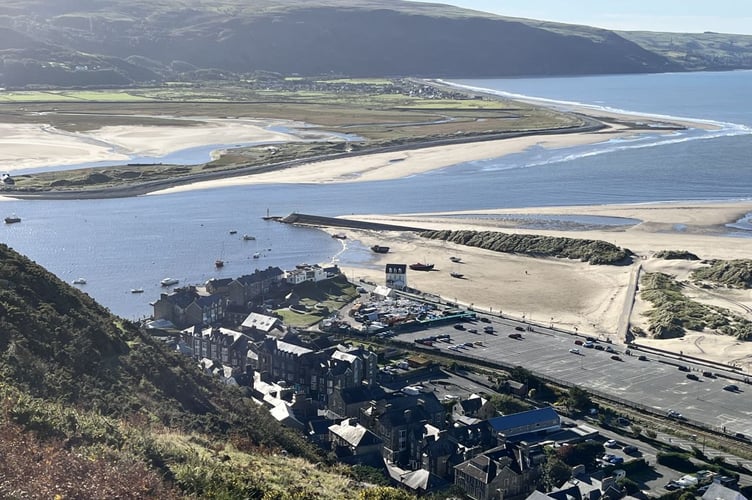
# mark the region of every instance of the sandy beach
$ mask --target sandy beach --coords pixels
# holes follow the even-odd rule
[[[349,244],[355,240],[366,246],[377,244],[391,247],[388,255],[373,254],[371,262],[358,268],[343,267],[348,276],[384,284],[383,268],[386,263],[430,262],[436,265],[432,272],[408,272],[408,285],[481,310],[502,311],[506,315],[530,321],[609,338],[618,344],[625,341],[617,332],[630,310],[631,297],[629,284],[640,268],[644,272],[666,272],[684,281],[692,270],[704,265],[699,262],[673,261],[654,258],[655,252],[666,249],[689,250],[703,259],[721,259],[752,258],[752,248],[749,238],[721,236],[723,225],[752,212],[752,202],[729,203],[690,203],[564,207],[482,211],[486,214],[587,215],[634,218],[640,222],[626,228],[587,230],[535,230],[512,227],[508,221],[473,218],[478,212],[454,213],[452,218],[441,217],[449,214],[415,214],[396,216],[358,216],[357,219],[435,229],[498,231],[604,240],[632,250],[638,256],[632,266],[594,266],[571,260],[527,257],[500,253],[422,238],[414,233],[346,230]],[[704,332],[690,334],[681,339],[669,340],[640,339],[640,343],[720,362],[752,363],[752,343],[741,343],[731,337]],[[701,302],[724,307],[751,320],[752,290],[715,289],[712,294],[695,287],[690,296]],[[647,323],[643,313],[651,307],[638,296],[629,318],[630,323],[646,329]],[[449,272],[463,273],[463,279],[453,278]],[[670,230],[678,224],[686,226],[683,231]],[[459,265],[449,261],[452,256],[461,258]]]

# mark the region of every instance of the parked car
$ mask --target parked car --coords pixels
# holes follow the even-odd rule
[[[463,324],[459,323],[454,325],[454,328],[458,330],[464,330],[465,328]]]
[[[591,341],[586,341],[583,345],[583,347],[588,348],[593,348],[594,346],[593,342]]]
[[[619,446],[616,440],[612,439],[608,439],[604,444],[604,447],[611,448],[618,448]]]
[[[639,355],[641,356],[638,356],[638,360],[641,361],[648,361],[648,360],[647,356],[643,355]]]
[[[586,341],[591,342],[597,342],[597,339],[593,337],[589,336],[587,338],[586,336]]]
[[[622,451],[627,454],[633,455],[639,453],[639,450],[637,446],[631,445],[627,445],[622,448]]]
[[[479,318],[480,321],[486,323],[490,323],[490,319],[482,316],[482,317]]]
[[[568,350],[570,351],[568,352],[575,354],[580,354],[580,350],[576,348],[572,348]]]
[[[485,333],[493,333],[494,330],[492,326],[485,326],[483,329]]]
[[[474,328],[472,328],[467,330],[469,333],[478,334],[478,330]]]
[[[666,490],[672,491],[683,488],[683,487],[674,481],[670,481],[664,486]]]
[[[579,346],[583,345],[583,341],[581,340],[575,340],[574,343],[576,345],[581,345]]]
[[[737,385],[733,384],[729,384],[723,387],[723,389],[727,391],[733,392],[737,392],[739,391],[739,387]]]
[[[617,361],[622,361],[621,357],[617,355],[613,355],[612,354],[611,359]]]
[[[690,369],[689,367],[684,365],[681,365],[677,367],[679,371],[688,372],[690,371]]]
[[[627,426],[631,424],[630,420],[624,417],[618,417],[617,420],[617,424],[621,426]]]
[[[688,373],[686,376],[686,378],[691,380],[698,381],[699,379],[699,378],[696,374],[692,373]]]
[[[515,329],[515,330],[520,331],[525,331],[525,329],[524,328],[520,326],[516,326]]]
[[[606,346],[605,351],[611,353],[616,353],[616,350],[612,347],[609,345],[610,346]]]
[[[508,335],[509,338],[516,339],[522,339],[522,335],[518,333],[512,333]]]
[[[667,411],[667,417],[680,420],[684,419],[684,416],[680,413],[674,410],[670,409],[668,410]]]
[[[599,344],[595,344],[594,347],[596,350],[600,350],[601,351],[605,350],[604,346]]]
[[[616,465],[621,464],[624,462],[624,458],[620,456],[615,456],[609,460],[607,461],[611,464],[612,464]]]
[[[702,374],[704,377],[711,378],[715,378],[714,374],[712,372],[708,371],[703,371]]]

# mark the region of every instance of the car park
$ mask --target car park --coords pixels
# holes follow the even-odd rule
[[[580,350],[576,348],[572,348],[568,350],[570,351],[569,352],[573,354],[580,354]]]

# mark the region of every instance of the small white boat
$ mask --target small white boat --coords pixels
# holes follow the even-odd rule
[[[461,258],[459,257],[453,256],[449,258],[451,262],[459,263],[461,260]]]
[[[260,254],[258,252],[253,254],[253,258],[256,259],[260,258]]]
[[[72,281],[73,284],[82,285],[87,283],[86,279],[82,278],[77,278]]]
[[[464,277],[464,274],[456,272],[452,272],[450,273],[451,277],[460,279]]]
[[[179,283],[179,280],[174,278],[167,277],[160,281],[161,286],[171,286],[176,284]]]
[[[134,294],[143,293],[144,291],[144,289],[142,288],[132,288],[130,292]]]
[[[243,236],[243,240],[247,241],[251,241],[257,239],[253,236],[248,234],[244,234]]]

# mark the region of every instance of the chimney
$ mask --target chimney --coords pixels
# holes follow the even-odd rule
[[[412,415],[412,410],[408,409],[404,410],[404,417],[405,421],[410,422]]]

